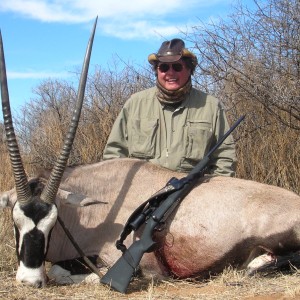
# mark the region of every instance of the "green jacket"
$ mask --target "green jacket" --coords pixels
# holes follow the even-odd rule
[[[220,103],[217,99],[198,90],[193,88],[187,97],[181,105],[175,109],[161,104],[156,97],[156,87],[154,87],[135,94],[131,96],[122,109],[114,124],[107,142],[103,155],[103,160],[115,158],[129,157],[143,159],[170,169],[183,172],[189,172],[215,144],[216,142],[229,128],[225,113]],[[221,146],[215,153],[210,165],[210,173],[217,175],[234,176],[236,160],[235,148],[232,136],[229,136]]]

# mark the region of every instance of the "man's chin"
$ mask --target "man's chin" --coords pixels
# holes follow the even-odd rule
[[[166,84],[165,87],[167,90],[174,91],[179,89],[181,87],[177,84]]]

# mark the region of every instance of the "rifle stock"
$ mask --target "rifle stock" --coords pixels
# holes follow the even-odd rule
[[[194,187],[198,183],[198,179],[202,174],[208,165],[211,158],[211,156],[231,133],[240,123],[246,116],[241,116],[235,123],[220,139],[218,142],[209,152],[194,168],[184,179],[183,181],[182,187],[171,194],[164,200],[160,204],[149,216],[140,239],[134,242],[123,254],[101,279],[101,283],[109,285],[114,289],[122,293],[125,293],[133,275],[137,268],[141,260],[144,253],[153,251],[153,249],[156,244],[152,239],[152,235],[155,228],[159,224],[166,214],[170,215],[170,214],[184,198]]]
[[[137,268],[142,258],[143,254],[147,252],[151,252],[156,243],[152,239],[152,233],[157,223],[154,219],[150,219],[146,226],[140,239],[134,242],[123,254],[111,268],[107,272],[101,279],[101,283],[111,286],[114,289],[122,293],[125,293],[133,275]]]

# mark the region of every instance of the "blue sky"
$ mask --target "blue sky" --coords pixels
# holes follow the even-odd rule
[[[96,16],[98,15],[98,23],[90,66],[90,70],[96,65],[106,68],[116,55],[127,61],[142,65],[146,63],[148,54],[155,52],[163,40],[180,36],[180,30],[186,32],[193,26],[202,22],[206,23],[219,17],[225,18],[231,10],[235,0],[132,0],[84,0],[0,0],[0,29],[2,33],[7,68],[10,99],[13,111],[18,109],[35,96],[31,91],[44,80],[51,78],[75,81],[74,71],[81,67],[88,39]],[[244,4],[251,4],[254,0],[240,0]]]

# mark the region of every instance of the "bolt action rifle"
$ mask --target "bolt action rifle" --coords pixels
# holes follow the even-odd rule
[[[101,279],[101,283],[108,285],[117,291],[125,293],[133,275],[135,274],[144,253],[152,252],[155,248],[156,244],[152,239],[153,230],[154,232],[174,210],[197,183],[200,176],[202,176],[207,167],[212,155],[232,132],[241,122],[246,117],[242,115],[235,123],[220,139],[218,142],[209,152],[194,168],[187,176],[181,179],[172,178],[163,189],[156,193],[148,200],[138,207],[129,218],[121,234],[121,238],[116,243],[117,248],[121,250],[123,254]],[[133,229],[135,231],[144,223],[146,224],[140,239],[136,241],[127,249],[123,242]]]

